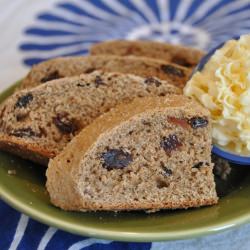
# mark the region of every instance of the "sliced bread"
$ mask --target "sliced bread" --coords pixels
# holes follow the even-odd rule
[[[93,121],[94,118],[107,111],[118,103],[131,100],[136,97],[151,96],[151,95],[164,96],[167,94],[176,94],[181,93],[180,89],[156,78],[142,78],[137,76],[118,73],[107,73],[95,71],[94,73],[68,78],[64,78],[52,81],[28,90],[19,91],[7,99],[1,107],[0,114],[0,148],[14,153],[26,158],[40,163],[46,165],[48,160],[58,154],[71,139],[84,127]]]
[[[128,104],[122,104],[94,120],[91,124],[83,129],[66,147],[59,155],[50,161],[47,171],[47,182],[46,186],[53,204],[65,210],[78,210],[83,211],[94,210],[135,210],[139,209],[155,211],[161,209],[170,209],[196,207],[218,203],[212,170],[213,166],[211,162],[211,123],[208,112],[196,102],[181,95],[177,96],[173,95],[166,98],[139,98]]]
[[[124,56],[132,55],[139,56],[147,57],[164,60],[165,61],[183,66],[190,68],[194,68],[198,63],[203,56],[204,56],[204,52],[194,48],[175,45],[170,44],[166,43],[162,43],[153,41],[138,41],[116,40],[108,41],[100,43],[93,45],[90,51],[92,55],[106,54]]]
[[[74,57],[64,57],[52,59],[41,63],[34,66],[22,82],[18,90],[28,88],[34,87],[48,81],[65,77],[74,76],[86,73],[90,73],[96,70],[101,70],[105,72],[113,72],[128,73],[144,77],[157,77],[179,87],[184,87],[191,74],[191,70],[181,66],[154,59],[132,56],[128,57],[124,57],[108,55],[96,55],[98,56]]]

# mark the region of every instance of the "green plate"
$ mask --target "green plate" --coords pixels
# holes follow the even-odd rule
[[[162,211],[157,213],[149,214],[142,212],[125,212],[117,213],[107,212],[89,213],[65,212],[51,205],[45,187],[45,168],[3,152],[0,152],[0,195],[5,201],[18,210],[41,222],[61,229],[69,232],[92,237],[124,241],[136,241],[140,242],[181,239],[196,237],[214,233],[237,226],[250,221],[250,167],[233,166],[231,174],[227,181],[220,180],[217,184],[217,188],[221,198],[218,205],[196,209],[169,211]],[[0,97],[0,101],[4,100],[13,91],[13,87],[3,93]]]

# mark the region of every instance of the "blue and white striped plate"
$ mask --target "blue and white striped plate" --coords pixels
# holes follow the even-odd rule
[[[54,57],[70,55],[79,55],[87,53],[91,44],[105,40],[116,39],[139,39],[165,41],[172,43],[180,43],[202,49],[208,50],[231,37],[246,33],[250,31],[250,5],[248,0],[171,0],[94,0],[90,1],[86,0],[71,0],[69,1],[60,1],[54,8],[41,13],[37,17],[33,24],[25,30],[24,41],[21,42],[20,48],[24,56],[23,60],[26,65],[30,66],[35,63]]]

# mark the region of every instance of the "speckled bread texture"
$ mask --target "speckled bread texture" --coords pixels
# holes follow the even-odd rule
[[[211,159],[211,123],[208,112],[192,100],[180,95],[178,96],[173,95],[166,98],[162,97],[154,98],[139,98],[128,104],[122,104],[99,117],[77,135],[58,156],[50,160],[47,172],[47,182],[46,186],[53,204],[65,210],[78,210],[82,211],[95,210],[151,210],[185,208],[216,204],[218,199],[216,194]]]
[[[74,57],[64,57],[52,59],[38,64],[34,66],[26,77],[22,82],[18,90],[28,88],[34,87],[50,80],[79,75],[85,73],[90,73],[96,70],[101,70],[105,72],[113,72],[128,73],[144,77],[154,76],[167,81],[171,84],[181,87],[183,87],[190,76],[191,70],[181,66],[150,58],[130,56],[126,57],[107,55],[96,55],[98,56]]]
[[[53,157],[58,154],[69,141],[84,127],[93,121],[93,119],[121,102],[130,101],[134,98],[153,95],[162,96],[169,94],[176,94],[181,93],[181,89],[155,78],[143,78],[132,75],[116,73],[107,73],[95,71],[94,73],[69,78],[65,78],[52,81],[28,90],[24,90],[16,93],[9,98],[1,107],[0,114],[0,148],[19,155],[23,157],[40,163],[46,165],[48,159]]]
[[[193,48],[181,46],[174,45],[152,41],[134,41],[118,40],[109,41],[100,43],[92,46],[91,50],[91,54],[95,55],[102,54],[110,54],[122,56],[126,56],[130,55],[141,56],[159,59],[172,63],[187,67],[192,69],[197,65],[200,60],[204,56],[204,52]]]

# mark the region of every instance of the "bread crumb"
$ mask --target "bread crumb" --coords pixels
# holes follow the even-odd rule
[[[16,170],[11,170],[11,169],[7,171],[8,175],[16,175]]]
[[[37,189],[35,188],[30,189],[32,190],[32,192],[36,193],[37,191]]]
[[[223,180],[226,181],[231,172],[231,167],[228,161],[224,159],[218,157],[214,155],[212,157],[212,161],[214,164],[214,174],[219,177]]]

